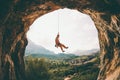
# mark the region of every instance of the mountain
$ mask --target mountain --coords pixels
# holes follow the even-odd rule
[[[62,53],[56,54],[53,52],[41,46],[36,44],[30,40],[28,40],[28,44],[26,48],[25,55],[26,53],[26,57],[32,56],[33,57],[38,58],[42,58],[55,59],[65,59],[77,57],[76,55],[72,54],[68,54]]]
[[[89,50],[78,50],[73,52],[73,54],[77,55],[78,56],[86,55],[90,55],[94,54],[99,53],[100,50],[98,49],[93,49]]]
[[[45,54],[54,55],[55,53],[54,52],[47,49],[41,46],[36,44],[30,40],[28,40],[28,45],[27,45],[25,53],[26,55],[39,53],[40,54]]]
[[[78,57],[79,56],[77,56],[73,54],[67,54],[61,53],[52,55],[46,54],[44,54],[40,53],[42,54],[37,53],[35,54],[31,54],[25,57],[28,58],[30,57],[35,58],[45,58],[53,60],[59,60],[70,59]]]
[[[90,55],[94,54],[99,53],[100,50],[99,49],[85,50],[77,50],[71,53],[63,54],[65,53],[60,53],[57,55],[52,51],[49,50],[41,46],[36,44],[30,40],[28,40],[28,44],[26,48],[25,54],[28,55],[32,54],[33,56],[37,56],[35,55],[40,56],[46,56],[51,55],[59,56],[60,58],[61,55],[64,56],[62,55],[66,56],[67,54],[71,55],[75,56],[73,55],[79,56],[86,55]],[[52,57],[53,57],[54,56],[52,56]]]

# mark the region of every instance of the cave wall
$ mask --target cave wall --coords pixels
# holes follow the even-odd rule
[[[101,53],[100,56],[101,61],[100,65],[100,71],[98,76],[98,80],[119,80],[120,78],[120,51],[120,1],[118,0],[0,0],[0,80],[26,80],[25,78],[25,74],[24,55],[25,48],[27,44],[26,33],[29,29],[29,26],[39,17],[45,14],[58,9],[60,8],[64,8],[66,7],[71,9],[75,9],[90,16],[94,22],[98,31],[99,40]]]

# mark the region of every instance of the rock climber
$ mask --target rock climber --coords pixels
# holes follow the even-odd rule
[[[59,46],[62,51],[62,52],[66,52],[63,50],[63,48],[68,49],[68,47],[61,43],[60,44],[59,38],[60,34],[59,36],[59,33],[58,33],[55,39],[55,47],[57,47],[58,48]]]

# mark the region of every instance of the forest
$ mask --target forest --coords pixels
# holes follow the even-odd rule
[[[32,56],[32,55],[25,57],[25,63],[26,69],[25,67],[27,80],[63,80],[67,77],[71,78],[69,79],[72,80],[96,80],[98,75],[99,69],[99,54],[93,54],[91,55],[75,56],[73,57],[57,59],[58,58],[53,59],[55,58],[42,57],[39,56],[39,57]]]

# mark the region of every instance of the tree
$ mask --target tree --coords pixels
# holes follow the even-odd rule
[[[45,80],[49,80],[50,78],[50,74],[48,70],[48,66],[46,61],[44,60],[46,59],[30,59],[28,62],[26,68],[27,66],[26,70],[26,74],[27,80],[42,80],[40,79]]]

